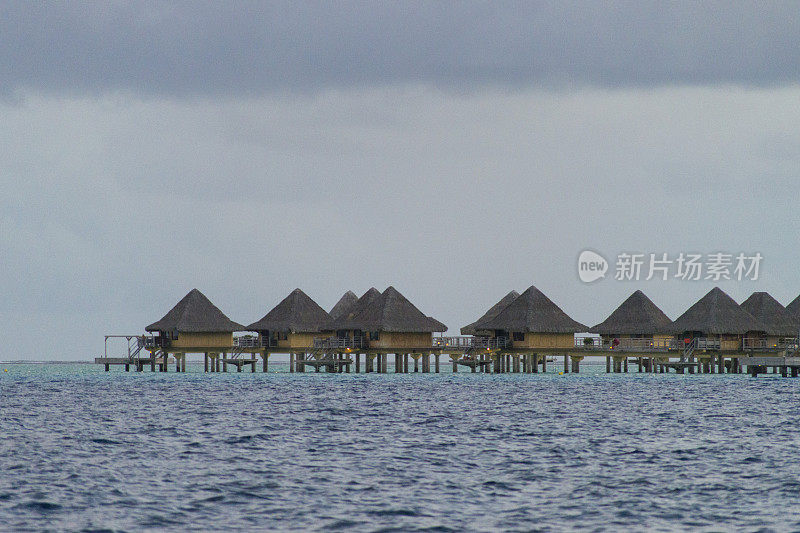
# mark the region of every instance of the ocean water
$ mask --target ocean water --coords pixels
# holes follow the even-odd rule
[[[385,375],[257,373],[204,374],[198,365],[185,374],[104,372],[95,365],[0,365],[0,422],[0,530],[162,531],[205,530],[432,531],[703,530],[800,531],[800,380],[769,376],[644,374],[606,375],[603,367],[583,366],[581,374],[431,374]]]

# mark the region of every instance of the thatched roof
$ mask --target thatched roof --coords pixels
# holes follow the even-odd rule
[[[727,334],[744,334],[751,331],[766,331],[766,327],[736,303],[732,298],[716,286],[693,305],[689,309],[673,322],[671,330],[676,333],[691,332],[699,332],[712,335]]]
[[[430,322],[432,327],[432,331],[439,332],[444,332],[448,330],[448,327],[443,323],[432,317],[427,317]]]
[[[474,324],[487,321],[495,317],[510,303],[519,296],[518,292],[512,289],[508,294],[495,304],[482,316],[474,322],[466,326],[462,327],[460,331],[462,335],[475,335],[477,331]]]
[[[273,331],[290,333],[330,331],[332,321],[329,314],[301,290],[297,288],[291,293],[260,320],[248,326],[248,330],[255,331]]]
[[[204,295],[198,289],[193,289],[170,310],[164,317],[145,328],[147,332],[162,331],[171,331],[193,333],[213,333],[241,331],[247,330],[244,326],[232,321],[223,313]]]
[[[357,300],[348,311],[346,314],[334,319],[333,324],[334,329],[341,330],[360,329],[360,327],[352,322],[352,318],[376,299],[382,294],[374,287],[372,287],[360,297]]]
[[[799,296],[786,306],[786,310],[791,314],[799,319],[800,319],[800,296]]]
[[[627,335],[646,335],[670,333],[672,322],[640,289],[632,294],[604,321],[588,330],[592,333],[610,335],[620,334]]]
[[[358,300],[356,294],[351,291],[347,291],[330,311],[329,314],[334,320],[347,315]]]
[[[349,321],[355,329],[366,331],[403,332],[404,333],[446,331],[446,326],[434,319],[425,315],[391,285],[368,305],[353,315]]]
[[[743,302],[740,307],[749,313],[763,324],[767,328],[766,333],[770,335],[783,336],[796,336],[798,333],[798,325],[800,321],[789,312],[776,300],[766,292],[755,292]]]
[[[540,333],[574,333],[587,331],[588,327],[572,319],[545,295],[534,286],[532,286],[509,304],[493,318],[485,321],[479,321],[474,324],[475,330],[499,330]]]

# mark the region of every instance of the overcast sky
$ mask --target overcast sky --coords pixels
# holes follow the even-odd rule
[[[800,8],[797,3],[443,3],[237,3],[234,11],[225,3],[4,3],[0,4],[0,230],[3,343],[0,359],[89,359],[101,353],[105,333],[139,333],[196,286],[236,322],[254,322],[298,286],[328,310],[345,291],[394,285],[424,312],[441,320],[455,333],[510,291],[536,285],[575,319],[590,325],[600,322],[633,291],[640,287],[673,319],[715,285],[712,281],[614,281],[613,276],[585,285],[577,277],[577,254],[590,247],[613,261],[618,253],[759,252],[764,256],[759,280],[717,283],[740,302],[755,290],[767,290],[785,305],[800,293],[798,230],[800,193]]]

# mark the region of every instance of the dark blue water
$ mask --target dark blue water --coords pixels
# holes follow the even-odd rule
[[[799,380],[761,376],[605,375],[597,366],[579,375],[487,375],[462,373],[433,375],[219,374],[102,373],[97,367],[14,365],[0,375],[0,528],[6,530],[353,530],[357,531],[572,530],[800,530],[800,471]]]

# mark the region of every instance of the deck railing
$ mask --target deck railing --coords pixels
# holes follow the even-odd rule
[[[622,338],[618,339],[618,344],[614,344],[613,340],[594,337],[578,337],[575,341],[575,347],[584,350],[608,350],[631,351],[670,351],[685,350],[690,344],[693,350],[719,350],[723,347],[720,337],[695,337],[688,343],[683,339],[648,339]],[[773,350],[777,351],[798,348],[798,339],[792,337],[780,338],[777,342],[759,338],[743,338],[740,348],[747,350]]]
[[[267,339],[262,339],[256,336],[246,335],[248,336],[233,337],[233,346],[240,348],[259,348],[264,347],[264,342],[269,340]]]
[[[609,350],[650,352],[665,351],[683,349],[683,342],[675,339],[654,339],[632,338],[619,338],[617,344],[612,340],[595,337],[578,337],[575,341],[576,348],[587,350]]]
[[[363,337],[358,336],[353,338],[338,337],[316,338],[313,341],[313,347],[316,348],[339,349],[349,350],[356,349],[360,349],[364,347]]]
[[[622,351],[653,352],[661,352],[683,350],[687,346],[683,339],[665,339],[627,338],[616,339],[619,343],[615,343],[613,339],[604,339],[597,337],[578,337],[575,341],[575,347],[584,350],[596,350],[603,351],[607,350]],[[694,338],[693,340],[695,349],[720,349],[720,342],[718,338]]]
[[[510,345],[508,337],[486,337],[464,336],[454,336],[450,337],[433,337],[432,343],[432,347],[440,349],[456,349],[460,350],[475,349],[500,349],[505,348]]]
[[[761,338],[747,338],[743,339],[743,348],[746,350],[753,350],[757,349],[766,350],[779,351],[789,349],[796,349],[798,345],[798,339],[795,337],[786,337],[775,340],[769,340]]]

